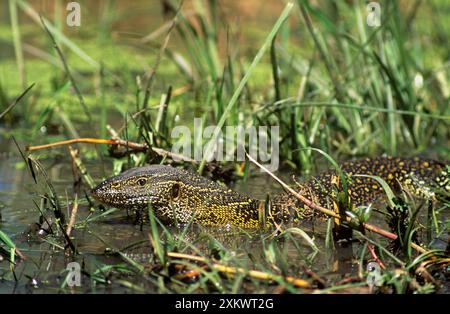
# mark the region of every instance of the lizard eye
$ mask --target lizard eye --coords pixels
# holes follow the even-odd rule
[[[180,196],[181,192],[180,185],[179,183],[175,183],[172,187],[171,194],[173,200],[177,200]]]
[[[145,186],[147,182],[147,179],[143,178],[141,178],[137,180],[137,184],[140,186]]]

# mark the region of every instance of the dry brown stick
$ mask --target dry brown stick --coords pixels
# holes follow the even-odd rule
[[[75,193],[75,199],[74,204],[73,204],[70,218],[66,231],[67,235],[70,236],[71,232],[76,220],[77,210],[78,212],[78,205],[77,196]]]
[[[353,221],[351,217],[348,216],[342,217],[336,213],[319,205],[314,203],[308,199],[298,193],[293,189],[276,176],[270,171],[258,162],[252,157],[248,154],[246,154],[250,161],[252,162],[267,173],[285,189],[301,201],[307,206],[311,208],[319,211],[323,213],[328,216],[344,220],[350,223]],[[395,240],[399,237],[395,234],[373,225],[365,223],[360,224],[367,230],[371,231],[390,239]],[[428,251],[414,243],[411,243],[412,248],[416,250],[421,253],[425,253]]]
[[[173,160],[178,161],[188,162],[192,164],[198,164],[198,162],[197,161],[180,154],[173,153],[163,149],[155,147],[150,148],[158,155],[163,158],[168,157],[172,158]],[[127,144],[131,143],[120,138],[116,130],[114,130],[110,125],[106,125],[107,129],[111,136],[113,140],[117,141],[121,144],[118,145],[126,146],[128,145],[128,147],[132,148],[132,147]],[[145,149],[148,149],[148,146],[146,144],[142,144],[132,143],[136,145],[141,145],[145,146]]]
[[[243,274],[255,279],[271,281],[275,281],[278,279],[283,279],[287,282],[296,286],[300,288],[311,288],[311,287],[308,281],[290,276],[286,276],[276,275],[256,270],[246,270],[242,268],[238,267],[229,266],[221,264],[216,263],[212,263],[211,268],[220,272],[229,274],[233,275],[238,274]],[[207,263],[208,261],[207,259],[202,257],[186,254],[174,252],[168,252],[167,255],[173,258],[184,259]]]
[[[109,139],[87,138],[76,138],[78,139],[73,139],[46,144],[42,145],[32,146],[27,146],[27,151],[33,151],[74,144],[79,143],[99,144],[116,145],[121,146],[128,147],[136,151],[143,152],[149,149],[148,145],[144,144],[127,141],[120,139]],[[188,162],[192,164],[198,164],[197,161],[180,154],[173,153],[163,149],[155,147],[150,148],[158,155],[162,157],[169,157],[176,161]]]
[[[73,139],[46,144],[42,145],[32,146],[27,147],[27,151],[32,151],[62,146],[78,143],[104,144],[113,145],[127,146],[132,149],[145,151],[148,148],[147,145],[132,142],[124,141],[109,139],[87,138],[76,138],[78,139]]]
[[[16,247],[14,248],[15,254],[17,254],[22,260],[26,260],[27,259],[25,255]]]
[[[384,264],[377,255],[375,251],[374,246],[370,243],[368,243],[367,246],[370,253],[375,260],[377,264],[378,263],[382,269],[384,269],[386,268]]]

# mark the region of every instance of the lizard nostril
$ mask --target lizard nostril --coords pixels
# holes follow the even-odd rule
[[[99,199],[101,198],[105,191],[104,189],[104,185],[102,182],[95,187],[92,189],[91,189],[90,193],[94,198]]]

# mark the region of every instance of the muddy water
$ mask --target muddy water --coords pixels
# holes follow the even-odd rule
[[[124,212],[118,212],[77,227],[72,234],[80,254],[74,257],[65,255],[64,250],[51,245],[52,240],[51,235],[42,239],[28,236],[29,226],[38,221],[40,214],[32,200],[39,202],[39,194],[43,193],[33,181],[17,154],[13,153],[14,146],[3,146],[0,168],[0,227],[27,256],[27,260],[18,262],[13,274],[5,257],[0,263],[0,292],[1,293],[43,293],[56,292],[107,293],[136,292],[118,284],[114,279],[107,285],[95,284],[84,277],[83,286],[74,290],[61,289],[66,274],[65,269],[67,264],[73,261],[80,263],[89,273],[105,265],[118,265],[124,263],[123,259],[107,254],[111,249],[121,249],[130,256],[144,263],[148,262],[147,256],[150,252],[148,241],[149,227],[134,225]],[[359,260],[361,245],[355,242],[348,248],[339,248],[335,250],[328,250],[324,247],[326,230],[326,223],[315,223],[301,226],[315,241],[321,251],[314,255],[310,247],[299,240],[300,248],[289,242],[281,246],[286,250],[290,266],[294,268],[298,276],[302,276],[303,265],[332,281],[337,281],[346,277],[357,275],[360,269]],[[185,240],[204,253],[211,253],[204,236],[208,234],[216,238],[233,254],[251,268],[264,264],[263,254],[264,248],[259,233],[253,237],[233,230],[212,230],[199,227],[191,230],[186,234]],[[69,200],[73,198],[73,179],[71,161],[65,158],[42,160],[63,205],[68,194]],[[275,194],[281,190],[265,175],[256,171],[247,183],[239,182],[234,186],[235,189],[261,199],[265,199],[267,193]],[[158,292],[155,285],[135,276],[127,279],[145,288],[145,292]],[[89,212],[86,202],[81,202],[76,221],[81,222],[89,215],[99,215],[98,211],[93,214]],[[87,164],[88,170],[98,182],[102,176],[102,167],[96,164]],[[440,239],[435,240],[436,247],[445,247],[448,235],[442,235]],[[180,234],[180,230],[173,228],[173,234]],[[111,167],[106,166],[106,172],[111,173]],[[383,226],[383,221],[379,220],[374,222]]]

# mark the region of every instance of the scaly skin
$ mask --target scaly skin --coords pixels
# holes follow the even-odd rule
[[[246,228],[260,228],[265,209],[263,202],[240,194],[220,184],[188,171],[163,165],[152,165],[130,169],[117,176],[107,179],[92,190],[92,195],[101,202],[115,207],[144,211],[151,206],[159,219],[167,223],[187,223],[192,220],[196,223],[204,225],[230,225]],[[378,176],[385,180],[394,190],[399,190],[400,186],[407,189],[420,197],[433,197],[433,189],[442,189],[450,193],[450,179],[445,165],[433,160],[418,158],[376,157],[347,162],[341,165],[341,169],[346,173],[348,184],[348,194],[353,205],[358,206],[371,202],[382,196],[384,192],[378,182],[372,178],[355,176],[357,174]],[[315,212],[287,192],[275,197],[270,204],[270,214],[265,223],[296,221],[314,216]],[[302,195],[323,207],[332,208],[332,201],[338,177],[335,170],[329,170],[301,184],[299,189]]]

